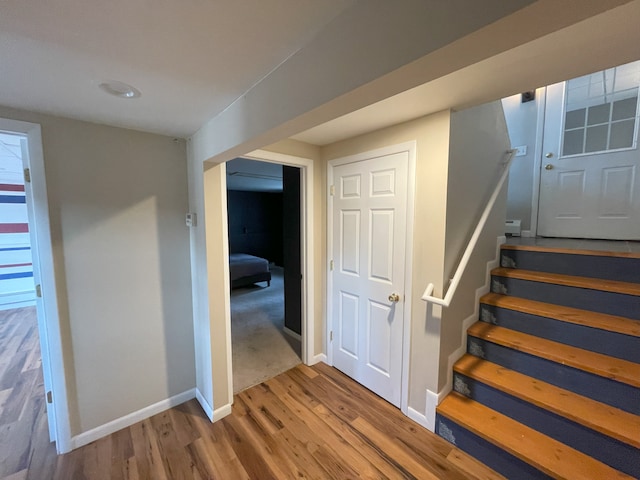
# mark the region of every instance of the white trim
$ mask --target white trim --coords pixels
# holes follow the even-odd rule
[[[232,412],[232,404],[227,404],[214,410],[212,416],[212,422],[215,422],[231,414]]]
[[[430,430],[435,432],[435,410],[437,406],[448,393],[452,390],[453,382],[453,370],[454,364],[466,353],[467,339],[467,330],[473,324],[479,320],[480,298],[490,291],[491,274],[491,270],[499,266],[500,262],[500,248],[506,241],[506,236],[498,236],[496,242],[496,253],[495,258],[487,263],[485,280],[485,284],[476,290],[475,295],[474,312],[462,321],[461,338],[458,348],[449,355],[447,362],[447,376],[444,388],[437,394],[427,389],[426,416]]]
[[[307,365],[314,365],[318,363],[328,363],[327,355],[323,353],[315,355],[312,359],[312,361]]]
[[[213,422],[214,416],[214,412],[212,407],[207,401],[198,388],[196,386],[195,391],[195,397],[198,402],[209,419]]]
[[[334,182],[333,168],[338,166],[390,155],[406,152],[408,153],[407,177],[407,199],[405,249],[405,270],[404,303],[402,353],[400,410],[404,415],[409,416],[408,398],[409,394],[409,372],[411,341],[412,303],[413,232],[415,209],[415,178],[417,141],[413,140],[368,151],[328,161],[327,176],[327,192],[329,192]],[[325,301],[326,307],[325,351],[327,352],[328,364],[333,366],[333,349],[329,342],[330,334],[333,328],[332,308],[333,302],[331,294],[333,281],[333,276],[327,264]],[[327,261],[330,262],[333,258],[333,195],[327,194]]]
[[[226,368],[227,392],[227,403],[232,405],[234,392],[233,387],[232,345],[231,330],[230,279],[229,263],[226,261],[223,266],[224,290],[227,296],[224,305],[226,326],[225,330],[227,333],[225,341],[226,345]],[[227,240],[223,242],[223,254],[225,258],[229,259],[228,240],[228,215],[226,177],[226,163],[220,164],[221,188],[220,196],[221,194],[222,222],[222,228]],[[215,392],[215,385],[212,378],[212,387]],[[213,418],[215,418],[215,409],[213,413]],[[208,300],[211,301],[211,296]],[[215,407],[215,400],[213,402]]]
[[[547,87],[537,89],[536,93],[537,111],[536,133],[534,149],[533,166],[533,179],[532,196],[531,211],[530,228],[528,237],[533,237],[537,236],[538,224],[539,200],[541,175],[543,140],[545,117],[546,102],[547,96]],[[523,231],[522,237],[525,236]]]
[[[55,427],[54,433],[57,453],[66,453],[72,449],[71,433],[66,379],[58,305],[58,298],[55,275],[47,190],[42,141],[41,128],[39,124],[0,118],[0,131],[5,131],[25,134],[27,138],[28,152],[28,162],[32,180],[31,185],[34,197],[33,206],[36,218],[35,231],[36,244],[31,246],[37,253],[43,296],[42,303],[45,317],[38,319],[41,341],[47,345],[43,349],[43,370],[48,367],[48,372],[43,373],[49,377],[54,400],[52,415]]]
[[[315,325],[314,310],[314,274],[314,207],[313,203],[314,191],[314,165],[313,160],[307,158],[288,155],[262,150],[256,150],[241,157],[244,158],[285,165],[299,167],[301,171],[301,237],[302,277],[302,317],[301,321],[302,355],[302,361],[307,365],[312,365],[315,347],[314,338]]]
[[[138,422],[195,398],[196,394],[196,389],[191,389],[156,403],[92,429],[75,436],[71,440],[72,449],[78,448],[132,425]]]
[[[426,416],[411,407],[408,407],[407,414],[408,417],[423,427],[432,431],[434,429],[429,428],[429,424]]]
[[[302,337],[301,335],[288,328],[285,325],[283,328],[283,332],[289,336],[299,341],[301,341]]]

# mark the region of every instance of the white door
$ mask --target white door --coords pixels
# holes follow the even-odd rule
[[[638,87],[640,83],[640,61],[546,87],[547,91],[539,206],[538,235],[553,237],[594,238],[627,240],[640,239],[640,151],[638,147],[639,110],[638,105]]]
[[[38,328],[41,350],[41,355],[43,374],[44,390],[42,393],[46,398],[46,408],[50,439],[52,442],[56,440],[56,419],[52,403],[47,402],[52,391],[52,377],[48,339],[47,326],[45,319],[45,310],[43,300],[40,262],[37,231],[38,226],[35,210],[34,192],[30,181],[25,181],[25,194],[27,206],[31,249],[32,254],[33,274],[34,283],[36,287],[36,305]],[[30,168],[29,153],[26,138],[21,139],[22,160],[24,169]]]
[[[407,220],[407,201],[408,151],[336,166],[333,170],[334,193],[332,210],[333,220],[333,255],[334,265],[332,281],[333,361],[334,366],[394,405],[400,406],[401,398],[404,313],[405,243]]]

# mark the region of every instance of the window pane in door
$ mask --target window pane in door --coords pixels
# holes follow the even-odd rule
[[[633,119],[612,123],[611,128],[610,149],[629,148],[633,146],[633,139],[635,123]]]
[[[635,117],[638,97],[636,96],[629,98],[625,99],[614,102],[613,107],[612,120],[615,121],[615,120],[628,119]]]
[[[584,127],[585,123],[585,115],[586,109],[582,108],[580,109],[566,112],[565,124],[565,128],[567,130],[580,127]]]
[[[638,97],[640,82],[640,61],[631,63],[591,74],[567,81],[565,85],[564,126],[562,156],[588,154],[635,147],[634,136],[638,114]]]
[[[599,126],[591,127],[587,128],[587,134],[585,148],[585,152],[595,152],[602,151],[607,149],[607,143],[608,125],[601,125]]]
[[[563,156],[579,154],[583,153],[584,129],[580,129],[578,130],[566,131],[564,136],[563,151]]]
[[[607,123],[609,122],[610,109],[611,105],[610,103],[605,103],[605,104],[589,107],[588,112],[588,125],[593,125]]]

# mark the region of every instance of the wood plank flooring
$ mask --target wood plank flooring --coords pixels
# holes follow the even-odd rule
[[[32,396],[19,402],[13,400],[15,393],[0,389],[1,414],[8,419],[0,428],[0,479],[22,480],[145,479],[159,480],[188,479],[304,479],[501,479],[499,475],[402,415],[400,411],[331,367],[321,364],[312,367],[301,365],[236,396],[232,414],[212,425],[196,401],[192,400],[65,455],[56,457],[54,445],[49,443],[41,387],[41,376],[27,374],[21,382],[32,388]],[[36,364],[33,353],[19,353],[18,340],[9,340],[1,325],[3,352],[9,343],[14,362],[2,356],[2,381],[8,381],[8,373],[25,370],[25,365]]]
[[[0,478],[9,478],[13,480],[20,480],[28,478],[49,478],[57,461],[55,447],[49,440],[38,333],[35,306],[16,309],[0,311]]]

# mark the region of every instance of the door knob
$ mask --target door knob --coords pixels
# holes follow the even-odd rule
[[[399,302],[400,298],[398,294],[396,293],[391,293],[393,294],[389,295],[388,300],[393,303],[395,303]]]
[[[545,167],[546,170],[551,170],[555,167],[551,164],[546,164]]]

